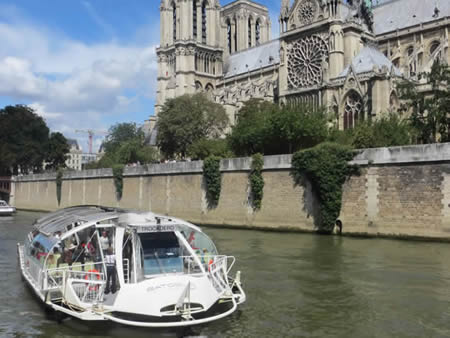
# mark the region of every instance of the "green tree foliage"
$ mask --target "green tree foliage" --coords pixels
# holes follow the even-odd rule
[[[424,74],[431,86],[431,93],[423,90],[414,83],[410,82],[399,83],[398,87],[401,99],[405,101],[405,108],[411,111],[410,123],[417,130],[418,136],[418,142],[423,143],[446,142],[450,141],[450,130],[449,126],[450,106],[450,69],[446,64],[440,63],[438,60],[434,62],[430,73]]]
[[[191,159],[196,160],[202,160],[210,156],[215,156],[223,158],[229,158],[234,156],[229,147],[226,139],[208,139],[204,138],[194,142],[194,143],[189,146],[187,154]]]
[[[131,141],[137,138],[143,138],[144,136],[142,132],[135,123],[117,123],[109,128],[108,134],[103,142],[103,146],[105,153],[115,153],[121,145],[125,142]]]
[[[203,175],[205,180],[206,186],[206,195],[208,203],[211,208],[217,206],[220,196],[221,189],[221,185],[220,158],[215,156],[210,156],[204,160],[203,165]]]
[[[158,130],[157,143],[164,155],[170,158],[177,156],[185,157],[190,146],[197,141],[207,138],[218,138],[223,134],[229,123],[228,118],[224,109],[221,105],[211,102],[204,94],[196,94],[194,95],[185,95],[172,99],[167,100],[158,116],[157,126]]]
[[[315,110],[310,107],[301,105],[281,107],[275,104],[260,100],[253,99],[246,102],[239,112],[237,122],[229,136],[229,141],[232,151],[238,155],[247,156],[258,152],[267,155],[276,154],[291,153],[295,151],[313,146],[325,140],[328,132],[326,112],[323,109]]]
[[[264,163],[264,159],[262,154],[258,153],[252,156],[252,160],[250,174],[249,178],[250,182],[251,191],[252,197],[252,204],[254,209],[260,210],[263,197],[264,181],[262,174]]]
[[[46,169],[52,169],[56,170],[56,169],[66,167],[65,162],[67,158],[67,153],[69,153],[70,149],[66,139],[63,134],[58,132],[54,132],[56,133],[51,133],[48,144],[48,150],[46,158]]]
[[[297,152],[293,155],[292,162],[292,175],[296,184],[302,184],[304,177],[308,178],[319,201],[320,219],[315,221],[320,232],[329,232],[333,230],[336,221],[340,213],[342,200],[342,187],[346,179],[351,175],[357,173],[357,168],[347,163],[353,159],[354,154],[351,148],[333,143],[326,142],[312,148]]]
[[[132,163],[142,163],[140,164],[150,163],[158,161],[158,153],[155,148],[145,144],[145,140],[144,133],[133,123],[120,123],[111,127],[103,145],[105,152],[104,156],[97,162],[89,164],[85,167],[89,169],[100,168],[111,168],[116,165],[124,165]]]
[[[358,148],[389,147],[396,146],[407,145],[411,143],[411,136],[413,132],[408,120],[402,119],[396,113],[391,113],[386,116],[384,116],[374,121],[370,121],[359,123],[353,131],[353,138],[352,143],[353,147]]]
[[[0,172],[3,174],[17,174],[19,170],[23,173],[36,172],[40,172],[48,150],[49,130],[46,124],[42,118],[34,113],[33,109],[22,105],[8,106],[0,110]]]

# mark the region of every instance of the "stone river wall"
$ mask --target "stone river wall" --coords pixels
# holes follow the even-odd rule
[[[291,155],[265,156],[263,176],[265,181],[262,209],[255,212],[249,205],[249,174],[250,158],[225,159],[221,162],[222,180],[222,190],[218,206],[210,210],[206,201],[201,161],[163,164],[126,168],[124,172],[123,198],[117,202],[111,169],[66,172],[63,178],[61,202],[58,206],[56,194],[56,174],[29,175],[15,177],[10,200],[19,209],[50,210],[81,204],[95,204],[152,211],[185,219],[197,224],[222,225],[254,228],[305,231],[314,231],[314,217],[317,207],[310,185],[296,186],[290,174]],[[343,232],[349,234],[435,238],[450,240],[450,144],[434,144],[430,145],[369,149],[361,151],[353,160],[362,166],[361,174],[348,180],[344,187],[343,202],[340,218],[343,222]]]

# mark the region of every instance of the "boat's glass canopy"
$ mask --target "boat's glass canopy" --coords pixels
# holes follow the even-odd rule
[[[76,207],[63,209],[37,220],[34,226],[36,230],[45,234],[50,235],[60,231],[62,234],[67,231],[72,227],[87,222],[107,219],[109,218],[113,218],[119,213],[114,209],[112,209],[94,206],[88,206],[84,207]]]

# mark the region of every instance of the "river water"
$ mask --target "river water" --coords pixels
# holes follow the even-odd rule
[[[227,319],[182,332],[162,330],[136,329],[108,323],[89,324],[68,318],[59,324],[47,314],[21,280],[17,264],[16,243],[23,241],[33,220],[43,214],[22,211],[11,217],[0,217],[0,337],[179,337],[183,336],[198,337],[450,337],[450,244],[376,239],[363,239],[314,235],[211,228],[204,229],[213,239],[218,246],[219,252],[236,256],[238,269],[242,271],[242,277],[248,302],[237,312]]]

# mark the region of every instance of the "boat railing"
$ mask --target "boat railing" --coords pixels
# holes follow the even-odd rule
[[[231,256],[215,256],[214,261],[209,264],[208,268],[208,272],[211,279],[212,283],[215,288],[219,293],[223,293],[231,288],[228,281],[228,273],[234,264],[235,258]],[[231,259],[230,268],[228,268],[228,260]]]
[[[42,288],[42,265],[36,261],[32,258],[28,258],[26,262],[26,267],[28,271],[29,274],[36,283],[38,287],[38,288]]]
[[[103,294],[105,283],[103,274],[94,272],[87,272],[82,279],[76,278],[70,279],[72,285],[71,285],[77,296],[81,302],[95,304],[99,303],[103,301]],[[80,277],[79,275],[74,277]],[[67,273],[67,271],[64,272]]]
[[[47,269],[43,271],[44,277],[44,289],[49,290],[53,289],[57,289],[63,286],[64,281],[68,279],[73,279],[91,281],[91,280],[102,281],[106,281],[105,275],[102,271],[103,263],[101,262],[87,262],[89,263],[82,264],[76,263],[72,265],[65,264],[61,264],[60,267]]]

